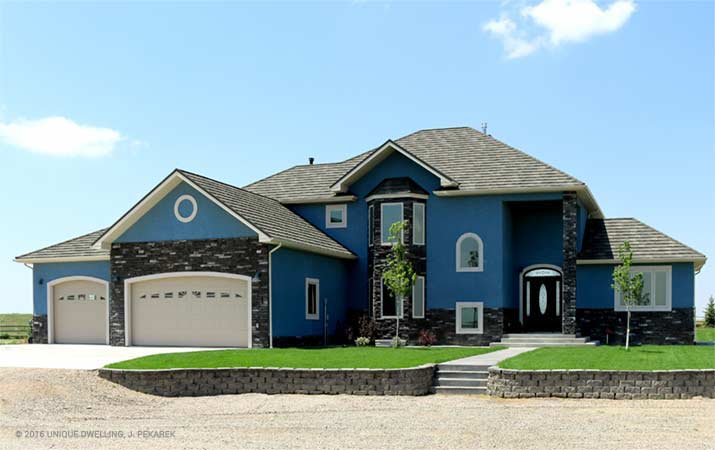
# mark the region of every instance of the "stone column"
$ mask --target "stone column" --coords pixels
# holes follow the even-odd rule
[[[563,199],[562,217],[563,223],[563,278],[562,282],[563,286],[562,305],[562,333],[567,334],[576,334],[576,275],[577,243],[577,197],[575,192],[564,192]]]

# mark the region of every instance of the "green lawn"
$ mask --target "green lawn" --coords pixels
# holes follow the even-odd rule
[[[715,368],[715,346],[647,346],[632,347],[627,352],[624,347],[607,346],[566,348],[568,347],[542,348],[527,352],[499,363],[499,367],[510,369],[590,369],[613,370],[666,370]]]
[[[413,367],[428,363],[439,363],[474,355],[488,353],[502,348],[454,347],[422,347],[397,349],[368,347],[331,347],[333,348],[280,349],[215,350],[153,355],[120,362],[108,365],[107,368],[132,369],[206,368],[231,367],[273,367],[296,368],[400,368]]]
[[[715,328],[708,328],[700,327],[696,329],[696,342],[715,342]]]
[[[24,326],[28,325],[28,323],[32,318],[32,314],[18,314],[0,314],[0,325],[20,325]]]

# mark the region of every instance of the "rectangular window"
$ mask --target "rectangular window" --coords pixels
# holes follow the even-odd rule
[[[392,245],[395,241],[390,239],[390,228],[394,223],[401,222],[404,220],[402,203],[383,203],[381,206],[381,245]],[[402,240],[404,243],[404,236],[402,236]]]
[[[483,302],[457,302],[456,307],[456,334],[483,334]]]
[[[425,203],[413,203],[413,245],[425,245]]]
[[[368,318],[372,318],[374,314],[373,288],[374,283],[372,278],[368,278]]]
[[[381,318],[397,318],[398,314],[400,318],[404,318],[403,311],[403,306],[401,301],[394,296],[392,292],[382,280],[381,285]]]
[[[412,296],[413,318],[425,318],[425,278],[422,276],[418,276],[413,287],[412,292]]]
[[[317,279],[306,278],[306,284],[305,282],[306,290],[306,320],[319,320],[319,280]]]
[[[340,204],[338,205],[326,205],[325,209],[326,213],[326,228],[347,228],[347,204]]]
[[[370,205],[368,209],[368,222],[369,220],[368,229],[368,243],[369,245],[373,245],[374,241],[374,205]]]
[[[635,266],[631,268],[631,274],[643,273],[643,296],[641,304],[630,307],[632,311],[670,311],[672,306],[672,270],[671,266]],[[615,290],[615,311],[626,311],[626,306],[621,293]]]

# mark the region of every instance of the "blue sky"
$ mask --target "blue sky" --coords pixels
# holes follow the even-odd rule
[[[651,2],[575,0],[535,0],[500,3],[374,3],[58,4],[0,3],[0,160],[4,215],[0,223],[0,312],[31,312],[31,271],[12,261],[13,256],[110,225],[174,167],[189,169],[240,186],[315,156],[319,163],[340,160],[421,128],[469,125],[476,128],[486,120],[493,135],[587,182],[608,217],[633,216],[715,258],[713,169],[715,165],[715,56],[712,2]],[[715,260],[696,277],[696,303],[700,308],[715,290]]]

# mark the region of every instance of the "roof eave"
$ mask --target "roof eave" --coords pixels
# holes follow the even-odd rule
[[[297,250],[306,251],[326,256],[336,257],[343,259],[353,260],[358,257],[352,253],[328,249],[294,241],[283,238],[279,239],[271,239],[263,243],[278,245],[282,245],[283,247]]]
[[[285,200],[279,200],[282,204],[286,205],[301,204],[322,204],[345,203],[351,203],[356,201],[357,197],[353,195],[338,195],[340,196],[326,197],[315,197],[297,198],[293,198]]]
[[[13,260],[14,262],[26,264],[55,263],[80,262],[110,261],[109,255],[99,255],[95,256],[75,256],[53,257],[18,257]]]
[[[398,144],[390,139],[372,152],[372,154],[357,164],[339,179],[331,185],[330,190],[335,193],[342,193],[346,192],[350,184],[355,180],[360,178],[387,157],[391,151],[396,151],[414,162],[440,179],[440,186],[446,188],[455,188],[459,186],[459,183],[406,150]]]
[[[468,189],[442,190],[436,190],[432,193],[439,197],[476,196],[489,195],[518,194],[533,193],[549,193],[575,191],[579,197],[584,203],[590,214],[590,217],[600,219],[604,217],[603,213],[588,187],[584,184],[575,184],[573,185],[558,185],[546,187],[526,187],[504,188]]]

